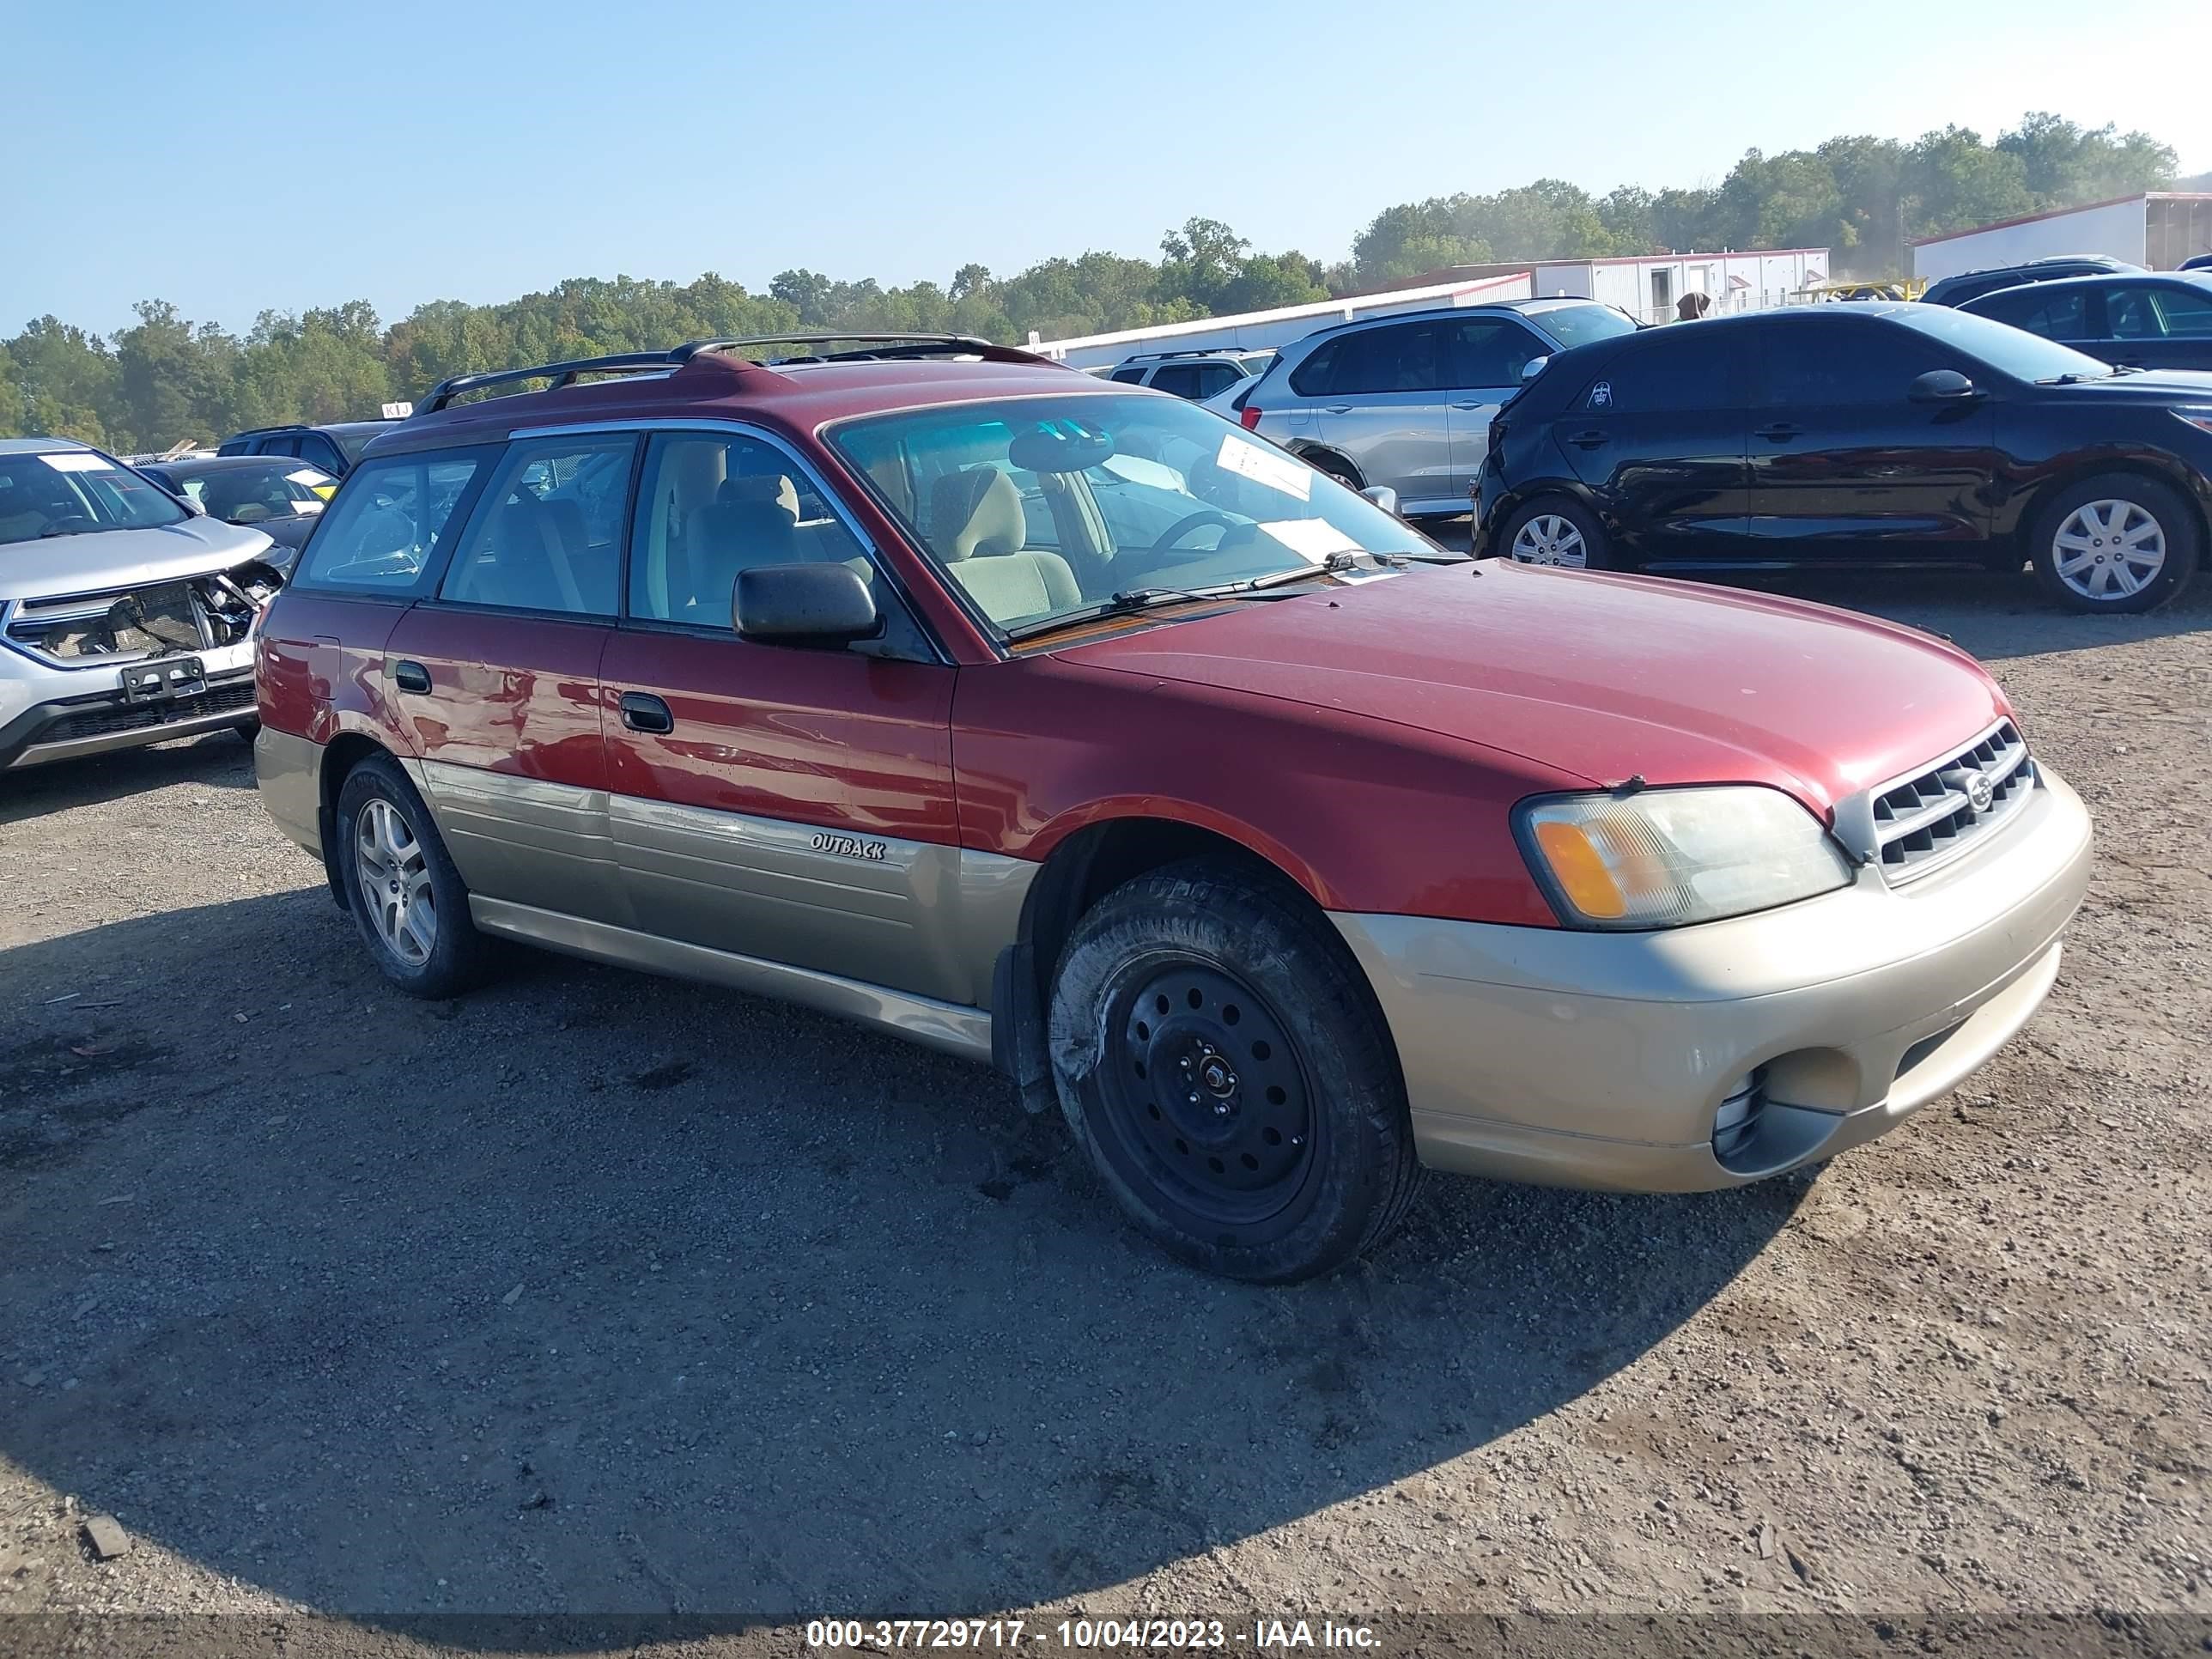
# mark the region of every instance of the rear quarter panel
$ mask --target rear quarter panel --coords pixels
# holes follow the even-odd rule
[[[285,589],[271,604],[255,653],[257,700],[264,726],[325,745],[345,731],[361,732],[401,756],[414,753],[404,727],[384,695],[383,660],[386,644],[408,606],[403,602]]]

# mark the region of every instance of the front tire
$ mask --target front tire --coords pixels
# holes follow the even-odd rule
[[[397,763],[380,754],[361,763],[345,777],[336,812],[337,833],[337,860],[349,909],[373,959],[388,980],[409,994],[432,1000],[452,996],[471,987],[482,975],[489,946],[471,920],[466,888],[443,844],[428,810]]]
[[[1079,920],[1060,961],[1051,1001],[1050,1045],[1057,1094],[1072,1131],[1109,1191],[1134,1224],[1178,1260],[1209,1272],[1250,1282],[1285,1283],[1328,1272],[1373,1247],[1401,1219],[1419,1182],[1411,1123],[1394,1048],[1359,968],[1303,896],[1226,865],[1198,860],[1140,875],[1110,892]]]
[[[1609,568],[1609,547],[1605,533],[1594,515],[1578,503],[1556,495],[1533,501],[1510,515],[1497,542],[1498,552],[1515,562],[1565,568],[1597,570]]]
[[[2091,613],[2136,613],[2154,609],[2175,597],[2188,582],[2200,558],[2200,531],[2189,505],[2176,490],[2151,478],[2122,473],[2092,477],[2062,489],[2037,516],[2028,553],[2037,581],[2049,596],[2068,609]]]

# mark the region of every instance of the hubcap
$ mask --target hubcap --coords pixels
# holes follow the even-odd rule
[[[1110,1005],[1118,1041],[1118,1063],[1109,1065],[1104,1091],[1119,1137],[1150,1176],[1193,1213],[1210,1222],[1239,1224],[1265,1219],[1288,1204],[1304,1184],[1314,1152],[1310,1098],[1290,1036],[1264,1002],[1234,977],[1207,966],[1179,963],[1139,972]]]
[[[1588,550],[1582,534],[1569,520],[1556,514],[1538,514],[1522,525],[1514,538],[1510,551],[1511,558],[1520,562],[1578,568],[1587,568]]]
[[[2094,601],[2111,601],[2138,594],[2160,575],[2166,558],[2166,541],[2160,521],[2138,503],[2117,499],[2087,503],[2069,514],[2053,537],[2052,555],[2056,574],[2069,590]]]
[[[392,802],[372,798],[357,817],[355,836],[358,889],[379,939],[400,962],[411,967],[425,963],[435,945],[436,922],[434,900],[422,848],[404,816]]]

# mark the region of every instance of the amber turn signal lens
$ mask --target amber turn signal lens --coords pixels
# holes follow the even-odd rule
[[[1577,823],[1553,821],[1536,823],[1534,831],[1537,842],[1564,894],[1580,913],[1594,920],[1617,920],[1626,915],[1627,905],[1619,886],[1584,829]]]

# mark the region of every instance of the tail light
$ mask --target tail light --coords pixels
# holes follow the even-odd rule
[[[1249,431],[1256,431],[1263,411],[1255,405],[1248,403],[1239,410],[1239,419],[1243,428]]]

